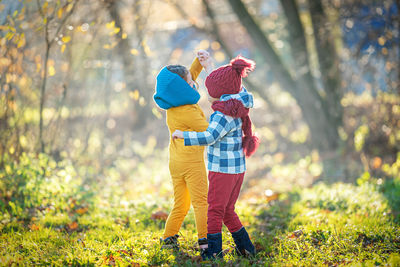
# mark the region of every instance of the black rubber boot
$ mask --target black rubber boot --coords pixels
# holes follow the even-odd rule
[[[238,254],[242,256],[249,256],[247,255],[255,256],[256,252],[254,245],[252,243],[246,230],[243,226],[239,231],[232,233],[231,233],[233,238],[236,245],[235,249]]]
[[[171,236],[164,239],[161,238],[160,242],[162,245],[161,249],[166,249],[171,248],[175,250],[179,250],[179,244],[178,239],[179,235],[173,235],[175,236]]]
[[[198,242],[200,250],[200,254],[203,260],[207,260],[208,250],[208,242],[207,238],[202,238],[198,240]]]
[[[213,234],[207,234],[208,246],[207,258],[210,259],[214,259],[218,257],[219,258],[223,258],[222,249],[222,234],[220,233],[217,233]]]

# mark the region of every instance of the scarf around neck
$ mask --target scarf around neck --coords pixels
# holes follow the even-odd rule
[[[258,137],[254,136],[252,132],[252,124],[249,115],[249,108],[246,108],[240,100],[235,99],[231,99],[224,101],[215,101],[211,106],[214,111],[219,111],[224,114],[231,117],[236,118],[242,118],[242,130],[244,134],[242,140],[242,144],[243,150],[246,156],[246,157],[250,157],[253,153],[254,154],[257,149],[259,145],[259,141]]]

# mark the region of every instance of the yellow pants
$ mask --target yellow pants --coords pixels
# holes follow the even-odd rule
[[[184,162],[170,161],[169,168],[172,179],[174,192],[174,205],[172,210],[167,219],[164,234],[164,239],[178,233],[184,219],[190,207],[191,202],[194,209],[195,218],[198,234],[198,238],[207,238],[207,213],[208,205],[207,201],[208,185],[207,175],[204,162],[190,163]]]

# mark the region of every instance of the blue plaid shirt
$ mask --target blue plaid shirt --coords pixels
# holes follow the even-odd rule
[[[219,111],[215,111],[210,118],[209,126],[205,132],[198,132],[186,131],[183,133],[185,146],[202,145],[208,145],[207,155],[208,159],[208,169],[209,171],[233,174],[242,173],[246,171],[245,160],[245,156],[242,147],[242,120],[239,118],[234,118],[226,115]],[[227,95],[221,96],[220,100],[225,101],[231,99],[236,99],[241,100],[245,107],[249,108],[253,107],[253,96],[244,89],[239,94]]]

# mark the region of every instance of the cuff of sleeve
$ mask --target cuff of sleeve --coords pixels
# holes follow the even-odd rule
[[[183,133],[184,143],[185,146],[189,146],[191,145],[190,143],[189,136],[188,132],[184,131]]]

